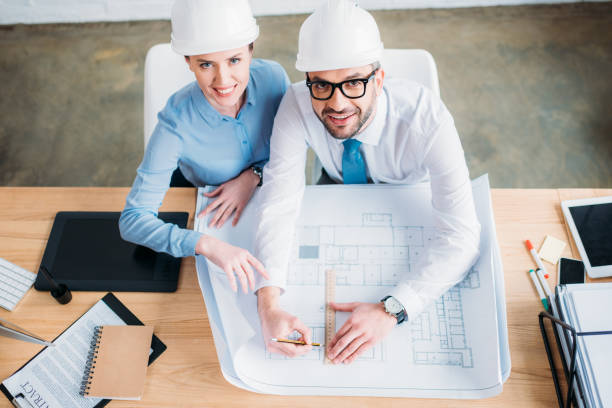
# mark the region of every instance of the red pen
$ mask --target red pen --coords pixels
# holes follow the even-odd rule
[[[531,254],[535,262],[539,269],[541,269],[544,274],[544,277],[548,280],[549,276],[539,256],[535,250],[530,240],[525,240],[525,244],[527,248]]]

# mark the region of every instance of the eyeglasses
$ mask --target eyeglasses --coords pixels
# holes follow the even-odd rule
[[[378,68],[369,74],[367,78],[359,78],[351,79],[337,83],[333,83],[326,81],[310,81],[308,74],[306,84],[310,91],[312,98],[319,100],[329,100],[332,96],[336,88],[339,88],[344,96],[351,99],[357,99],[363,97],[366,91],[366,87],[368,83],[375,75]]]

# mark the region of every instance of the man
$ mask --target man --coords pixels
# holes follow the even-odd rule
[[[348,0],[329,0],[308,17],[301,27],[296,68],[306,74],[306,83],[293,84],[284,96],[275,119],[271,142],[270,160],[265,167],[259,212],[260,220],[255,239],[255,254],[264,264],[270,276],[267,280],[260,279],[257,285],[258,307],[265,342],[270,351],[293,357],[310,351],[311,331],[299,319],[279,308],[279,298],[286,284],[286,272],[293,235],[305,184],[304,170],[308,145],[315,151],[324,168],[324,176],[338,183],[381,183],[412,184],[430,179],[436,235],[411,271],[378,303],[359,303],[331,304],[337,310],[352,313],[328,346],[328,354],[334,363],[349,363],[389,334],[396,325],[415,318],[425,307],[462,279],[478,256],[480,226],[476,217],[468,171],[459,139],[452,117],[440,100],[426,88],[407,80],[384,80],[384,68],[380,64],[383,48],[376,23],[371,15]],[[308,345],[299,345],[271,342],[272,338],[284,337],[296,330]],[[343,211],[332,205],[328,211]]]

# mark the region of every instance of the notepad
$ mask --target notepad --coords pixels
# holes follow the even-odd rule
[[[153,328],[149,326],[98,326],[95,330],[87,360],[86,369],[81,388],[81,394],[86,397],[113,399],[140,400],[143,392],[150,347],[153,333]]]
[[[82,397],[80,392],[90,344],[94,335],[94,329],[99,326],[116,326],[120,325],[139,326],[144,325],[114,294],[108,293],[90,308],[57,337],[53,341],[54,347],[45,347],[14,373],[0,383],[0,398],[4,395],[9,401],[17,400],[24,406],[45,407],[78,408],[103,408],[112,400],[108,399]],[[148,365],[152,364],[168,347],[154,334],[149,344]]]
[[[566,245],[563,241],[549,235],[547,235],[538,254],[540,258],[554,265],[556,265]]]

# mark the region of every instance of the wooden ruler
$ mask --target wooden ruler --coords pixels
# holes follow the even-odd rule
[[[325,355],[324,364],[331,364],[331,360],[327,357],[328,347],[336,332],[336,327],[335,310],[329,306],[329,302],[333,302],[335,300],[336,278],[335,270],[328,269],[330,270],[326,270],[325,291]]]

